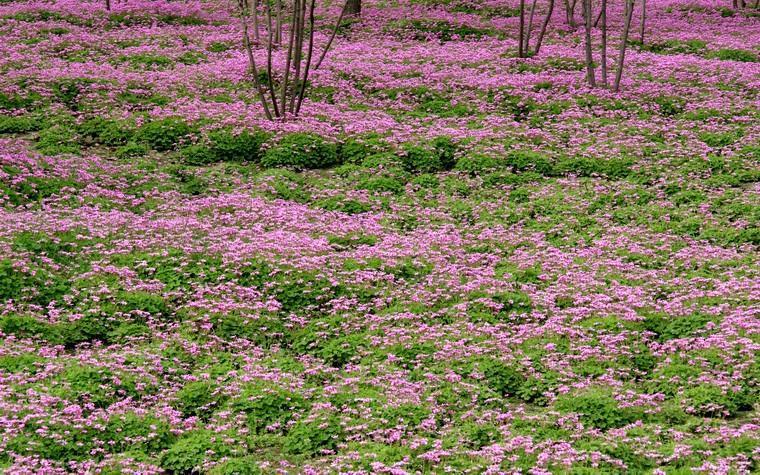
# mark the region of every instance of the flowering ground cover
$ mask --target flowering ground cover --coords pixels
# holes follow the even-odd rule
[[[0,457],[1,473],[216,473],[565,473],[749,474],[759,470],[760,222],[760,20],[755,11],[712,0],[649,0],[646,42],[630,49],[620,94],[584,85],[582,28],[569,28],[558,5],[539,56],[516,58],[517,2],[486,0],[364,2],[362,16],[343,25],[322,67],[313,73],[300,118],[267,122],[249,79],[238,19],[227,1],[130,0],[111,6],[77,0],[0,0]],[[318,4],[318,18],[334,16],[341,4]],[[623,5],[611,2],[610,23],[619,27]],[[315,36],[321,46],[331,33],[327,24]]]

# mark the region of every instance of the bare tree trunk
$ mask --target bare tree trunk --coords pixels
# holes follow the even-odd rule
[[[618,92],[620,87],[620,83],[622,79],[625,57],[627,46],[628,38],[634,5],[634,0],[626,0],[626,5],[624,23],[620,46],[615,79],[613,89],[614,92]]]
[[[315,70],[319,69],[331,45],[335,38],[340,27],[342,21],[347,11],[348,7],[348,0],[344,5],[344,6],[338,18],[335,26],[328,41],[321,54],[317,62],[314,67],[314,71]]]
[[[520,0],[519,13],[519,24],[518,47],[518,57],[521,58],[525,57],[524,51],[523,46],[524,48],[525,23],[525,0]]]
[[[350,0],[346,3],[348,4],[346,15],[351,16],[357,16],[357,17],[361,15],[361,0]]]
[[[537,0],[533,0],[532,3],[528,22],[526,35],[525,36],[525,43],[523,49],[527,57],[531,53],[529,48],[533,25],[535,12],[537,3]]]
[[[639,29],[639,42],[641,47],[643,48],[645,39],[646,19],[646,4],[647,6],[646,0],[642,0],[642,6],[640,22]]]
[[[596,86],[594,66],[593,62],[592,43],[591,35],[592,25],[592,21],[591,0],[583,0],[582,6],[583,8],[585,31],[585,59],[587,74],[587,82],[592,87]]]
[[[607,0],[601,0],[601,77],[603,86],[606,88],[608,85],[607,44]]]
[[[267,2],[266,13],[267,11],[267,86],[269,90],[275,117],[280,117],[281,115],[280,109],[278,106],[273,77],[273,64],[272,60],[273,50],[273,29],[271,9],[271,2]]]
[[[294,74],[294,87],[290,99],[289,110],[292,115],[295,110],[295,104],[296,96],[299,90],[301,74],[304,32],[305,8],[306,10],[305,0],[297,0],[298,12],[296,39],[296,44],[294,56],[294,63],[295,67]]]
[[[281,46],[282,40],[282,0],[277,0],[276,3],[275,24],[276,23],[274,36],[275,38],[274,43]]]
[[[535,46],[535,50],[534,54],[537,55],[539,54],[545,34],[553,12],[555,0],[549,0],[549,4],[547,13],[538,36],[537,41]]]
[[[248,30],[247,13],[247,2],[244,0],[240,0],[239,4],[240,8],[241,19],[243,30],[243,40],[246,51],[253,80],[256,89],[267,119],[272,120],[272,115],[268,106],[260,80],[258,75],[258,71],[252,49]]]
[[[260,42],[259,26],[258,17],[259,17],[258,12],[258,0],[253,0],[253,4],[252,8],[253,12],[253,22],[254,34],[253,36],[254,42],[257,46]]]
[[[314,14],[316,0],[311,0],[309,11],[309,41],[305,69],[298,99],[295,111],[295,115],[299,114],[304,97],[309,75],[309,71],[313,55],[314,37],[314,25],[315,21]]]
[[[106,8],[109,12],[111,9],[111,2],[110,0],[106,0],[106,2],[105,0]]]
[[[568,25],[572,28],[576,28],[577,26],[574,15],[577,2],[577,0],[572,0],[572,2],[569,0],[564,0],[566,11],[566,21]]]
[[[298,4],[298,0],[294,1],[291,25],[289,36],[289,43],[286,58],[286,62],[283,81],[281,87],[281,98],[280,103],[283,110],[283,117],[285,113],[288,83],[293,55],[298,10],[297,6]]]

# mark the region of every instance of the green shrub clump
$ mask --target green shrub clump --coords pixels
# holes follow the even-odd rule
[[[77,126],[77,133],[88,142],[109,146],[121,146],[127,144],[134,134],[133,130],[120,121],[105,119],[101,117],[94,117],[83,122]]]
[[[184,162],[189,165],[206,165],[219,162],[258,162],[262,155],[262,146],[269,138],[269,134],[261,131],[246,131],[236,134],[226,128],[210,132],[207,143],[192,145],[183,149],[181,153]]]
[[[266,151],[261,161],[265,167],[275,168],[279,167],[290,168],[298,170],[327,168],[339,164],[339,159],[336,145],[315,134],[307,133],[294,133],[286,136],[273,147]]]
[[[155,150],[160,151],[168,151],[173,149],[196,130],[179,117],[167,117],[167,118],[151,121],[144,124],[137,130],[137,138],[146,143]]]
[[[27,116],[0,116],[0,134],[18,134],[36,131],[40,130],[42,127],[41,121]]]
[[[602,430],[621,427],[634,422],[642,415],[632,409],[622,409],[611,394],[601,389],[591,388],[580,393],[570,393],[560,396],[556,402],[556,408],[562,412],[571,412],[578,413],[583,423]]]
[[[450,137],[440,136],[427,143],[411,143],[403,144],[401,148],[400,158],[405,170],[414,173],[433,173],[442,171],[451,170],[456,165],[456,155],[458,148],[456,144],[452,141]]]
[[[233,454],[232,446],[224,440],[226,436],[206,430],[198,430],[186,434],[176,442],[166,451],[162,454],[160,462],[161,467],[171,473],[200,473],[205,462],[212,458],[216,460]],[[213,452],[213,457],[208,456]]]
[[[211,415],[218,404],[225,398],[217,393],[217,387],[213,382],[207,381],[194,381],[186,384],[183,388],[178,391],[176,407],[180,410],[185,417],[192,417],[190,416],[205,418]]]

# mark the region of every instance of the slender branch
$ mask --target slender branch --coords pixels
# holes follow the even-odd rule
[[[600,12],[601,20],[601,75],[602,83],[606,88],[608,85],[607,43],[607,0],[601,0],[601,14]]]
[[[320,67],[333,41],[336,36],[339,29],[342,21],[346,13],[348,6],[348,0],[347,0],[339,16],[335,26],[327,43],[325,47],[313,69],[316,70]]]
[[[255,61],[251,45],[248,29],[246,10],[247,4],[245,0],[240,0],[239,2],[241,13],[241,21],[243,29],[243,38],[244,46],[246,50],[252,75],[253,75],[253,81],[266,116],[270,120],[272,119],[272,115],[267,103],[261,83],[258,76],[258,72]]]
[[[555,2],[555,0],[549,0],[549,5],[547,13],[542,24],[540,32],[536,42],[534,54],[537,55],[539,54],[547,28],[552,16]]]
[[[275,117],[280,117],[281,115],[278,104],[273,80],[273,65],[272,61],[273,49],[273,33],[272,26],[271,3],[267,1],[267,31],[268,35],[267,42],[267,84],[271,98],[273,108]]]
[[[294,59],[295,67],[295,74],[293,88],[290,99],[289,110],[294,115],[296,96],[298,94],[299,82],[301,78],[301,72],[303,51],[305,24],[306,4],[306,0],[298,0],[298,8],[299,12],[298,17],[298,26],[296,38],[296,46]]]
[[[285,113],[287,88],[291,66],[291,61],[293,56],[295,28],[297,15],[297,0],[294,0],[293,11],[291,26],[289,34],[289,43],[283,81],[281,89],[281,98],[280,103],[283,110],[283,118]]]
[[[627,0],[626,5],[625,17],[623,31],[620,44],[619,56],[617,64],[616,74],[613,89],[614,92],[618,92],[620,87],[624,67],[625,55],[627,47],[628,38],[634,5],[634,0]]]
[[[314,14],[315,8],[315,0],[311,0],[309,15],[309,27],[310,31],[309,36],[309,42],[306,61],[305,70],[295,111],[295,115],[299,114],[304,97],[308,79],[310,66],[312,60],[314,41],[314,30],[315,18]]]
[[[537,4],[537,0],[533,0],[532,2],[529,19],[527,27],[527,31],[525,37],[525,42],[523,48],[525,55],[528,56],[529,54],[529,48],[530,40],[532,33],[535,12]]]
[[[591,87],[595,87],[596,85],[593,60],[591,37],[592,21],[591,0],[583,0],[583,4],[582,4],[584,16],[585,28],[585,58],[587,73],[587,81]]]
[[[642,8],[639,29],[639,38],[640,48],[643,48],[644,44],[645,37],[646,21],[646,15],[647,11],[646,6],[646,0],[642,0]]]
[[[525,24],[525,0],[520,0],[519,9],[519,24],[518,47],[518,57],[522,59],[525,55],[524,46]]]

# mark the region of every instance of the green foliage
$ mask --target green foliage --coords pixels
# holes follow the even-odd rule
[[[696,332],[705,327],[713,319],[709,316],[704,314],[696,313],[683,317],[670,317],[665,314],[653,312],[646,315],[643,325],[646,330],[655,333],[661,341],[691,337]]]
[[[600,388],[589,388],[581,392],[568,393],[558,397],[555,406],[559,411],[567,413],[572,412],[579,414],[582,422],[587,425],[603,430],[620,427],[632,423],[641,418],[640,414],[632,408],[628,409],[621,408],[611,394]]]
[[[26,251],[32,253],[37,256],[43,256],[60,263],[64,263],[70,260],[84,241],[86,239],[76,229],[63,232],[59,232],[52,235],[40,232],[27,231],[17,234],[13,242],[14,248],[21,251]]]
[[[508,153],[504,160],[504,164],[512,169],[513,172],[534,171],[543,175],[548,175],[552,173],[553,169],[551,162],[541,154],[530,150],[513,150]]]
[[[346,199],[339,196],[332,196],[332,197],[321,199],[314,204],[320,208],[331,211],[340,211],[351,215],[365,213],[372,210],[372,204],[350,199]]]
[[[77,111],[81,108],[80,97],[86,88],[94,81],[89,79],[77,78],[65,78],[56,81],[51,84],[51,88],[54,98],[72,111]]]
[[[275,145],[266,151],[261,160],[262,165],[266,167],[283,167],[297,170],[326,168],[339,164],[339,159],[336,145],[315,134],[305,133],[292,133],[284,137]]]
[[[135,382],[127,375],[121,375],[117,378],[109,369],[83,365],[68,367],[62,374],[62,379],[69,385],[64,391],[63,395],[82,402],[90,402],[100,408],[105,408],[127,395],[138,398],[140,392],[136,389]]]
[[[203,465],[206,461],[220,459],[234,454],[233,446],[225,441],[225,435],[216,433],[209,430],[195,430],[184,435],[160,456],[160,467],[172,473],[189,473],[200,472]]]
[[[679,97],[665,96],[658,96],[652,101],[659,106],[660,113],[665,116],[675,116],[684,112],[686,104],[685,99]]]
[[[0,109],[12,111],[23,109],[29,110],[42,100],[42,96],[38,93],[29,93],[25,96],[19,95],[10,95],[0,92]]]
[[[54,300],[60,300],[70,289],[70,283],[62,277],[49,273],[42,269],[35,269],[33,274],[26,270],[16,267],[10,259],[0,260],[0,301],[6,301],[12,299],[17,302],[27,301],[41,306],[45,306]]]
[[[462,38],[477,39],[496,34],[492,30],[474,27],[461,24],[453,24],[444,20],[421,19],[417,20],[400,20],[396,22],[395,26],[403,30],[411,32],[414,39],[420,41],[424,41],[429,40],[431,36],[436,37],[442,42],[446,42],[451,41],[456,38]]]
[[[112,446],[112,451],[133,451],[138,450],[147,454],[156,454],[170,447],[176,439],[169,422],[153,415],[141,415],[131,412],[116,414],[110,417],[107,423],[105,433],[109,434],[109,438],[115,442]]]
[[[386,152],[389,150],[389,145],[383,139],[378,136],[372,135],[366,136],[350,137],[340,143],[338,152],[341,163],[360,164],[368,157],[375,154]]]
[[[240,457],[232,458],[216,466],[210,471],[210,475],[259,475],[265,473],[259,466],[260,459],[255,456],[248,456],[246,457]]]
[[[75,154],[79,153],[80,147],[76,140],[75,134],[74,130],[63,124],[58,124],[43,130],[39,134],[35,146],[37,150],[46,155]]]
[[[199,417],[203,419],[208,418],[221,403],[224,399],[223,395],[219,393],[216,384],[210,381],[196,381],[185,384],[177,393],[177,397],[176,408],[182,412],[183,416],[188,417]]]
[[[200,144],[195,144],[183,148],[180,153],[184,164],[200,166],[217,162],[217,158],[211,149],[204,145]]]
[[[722,48],[711,53],[707,56],[717,59],[727,61],[750,62],[758,62],[758,55],[752,51],[742,49]]]
[[[531,310],[532,306],[532,302],[530,296],[523,292],[514,291],[510,292],[503,292],[492,297],[494,301],[502,305],[500,312],[506,313],[523,312],[527,312]]]
[[[40,120],[29,116],[10,116],[2,115],[0,118],[0,134],[21,134],[40,130],[43,126]]]
[[[739,411],[752,409],[753,403],[753,398],[745,391],[737,391],[732,388],[722,388],[714,384],[704,383],[699,385],[687,387],[683,394],[682,399],[687,411],[699,416],[710,417],[729,417],[736,416]]]
[[[294,418],[294,414],[306,408],[306,402],[300,395],[280,388],[268,386],[261,384],[247,386],[231,404],[233,409],[246,414],[248,427],[255,433],[264,433],[268,427],[276,424],[282,427]]]
[[[503,397],[515,397],[522,386],[526,383],[527,379],[515,367],[497,359],[487,359],[479,362],[479,370],[484,374],[486,383],[488,387]]]
[[[459,171],[465,172],[473,176],[482,175],[495,171],[503,167],[503,162],[493,156],[481,154],[468,154],[461,158],[457,161],[455,169]]]
[[[660,42],[648,42],[641,46],[643,50],[659,54],[703,54],[707,45],[705,41],[696,39],[686,40],[671,39]],[[636,44],[636,42],[632,42],[631,43]]]
[[[727,132],[703,132],[699,133],[699,138],[706,144],[711,147],[720,149],[728,146],[734,143],[740,139],[740,134],[734,131]]]
[[[80,136],[89,142],[109,146],[119,146],[127,144],[132,138],[134,132],[132,128],[120,121],[105,119],[101,117],[94,117],[83,122],[77,126],[77,131]]]
[[[222,129],[214,131],[209,134],[210,147],[218,161],[243,162],[241,161],[255,162],[259,161],[262,155],[262,146],[271,137],[268,133],[257,130],[250,131],[246,130],[236,134],[229,130]]]
[[[121,159],[125,159],[144,156],[148,153],[149,149],[143,144],[135,142],[129,142],[124,145],[116,149],[115,153],[116,157]]]
[[[146,143],[152,148],[158,151],[168,151],[173,149],[190,136],[196,130],[181,118],[177,117],[167,117],[167,118],[151,121],[144,124],[139,128],[136,135],[137,139]]]
[[[19,338],[30,338],[41,337],[46,339],[50,332],[50,325],[31,316],[11,314],[0,318],[0,330],[7,335],[14,335]]]
[[[420,173],[433,173],[452,169],[456,163],[455,155],[457,152],[458,148],[449,137],[442,136],[434,139],[428,143],[423,143],[419,144],[411,143],[403,144],[400,156],[404,169],[409,172]]]
[[[25,353],[17,355],[6,355],[0,356],[0,371],[4,371],[10,373],[21,373],[21,372],[33,374],[37,371],[39,365],[44,364],[44,359],[32,353]],[[2,325],[2,321],[0,321],[0,325]]]
[[[322,303],[333,297],[341,289],[333,287],[330,281],[316,272],[298,271],[287,271],[279,275],[270,291],[281,304],[283,313],[303,312],[316,309]]]
[[[333,416],[329,416],[323,420],[319,419],[309,422],[298,422],[289,432],[285,440],[283,448],[286,453],[298,455],[314,456],[318,454],[323,450],[335,450],[344,437],[343,429],[337,417]]]
[[[493,444],[501,440],[502,436],[498,427],[494,425],[486,423],[487,424],[465,423],[460,429],[462,436],[462,440],[466,447],[475,450],[479,450],[485,447]]]

